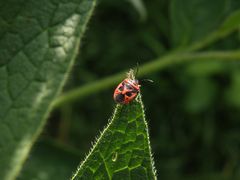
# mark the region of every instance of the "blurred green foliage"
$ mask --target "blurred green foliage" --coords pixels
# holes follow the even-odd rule
[[[53,179],[65,179],[69,179],[69,177],[75,168],[78,166],[79,162],[79,158],[84,158],[79,151],[76,151],[71,149],[67,149],[54,141],[48,140],[40,140],[36,146],[35,145],[34,151],[31,156],[29,161],[26,163],[19,176],[18,179],[21,180],[36,179],[34,180]]]
[[[146,84],[142,86],[143,97],[150,128],[150,138],[159,179],[240,179],[240,68],[239,62],[231,62],[227,63],[206,61],[179,65],[154,74],[150,74],[147,78],[155,80],[153,84]],[[199,41],[218,28],[221,23],[235,10],[240,9],[240,0],[184,0],[155,0],[142,2],[146,11],[146,19],[142,18],[141,12],[129,1],[100,0],[90,23],[82,44],[81,53],[65,88],[66,91],[120,71],[134,67],[137,63],[142,64],[176,49],[183,49]],[[64,107],[54,112],[51,117],[44,136],[58,139],[68,146],[72,146],[86,153],[88,152],[92,141],[107,122],[114,105],[112,95],[114,87],[103,92],[97,93],[78,102]],[[203,49],[205,50],[222,50],[239,48],[239,32],[235,32],[229,36]]]

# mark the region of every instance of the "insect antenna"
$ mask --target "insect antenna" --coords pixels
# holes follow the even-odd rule
[[[144,79],[140,80],[143,82],[147,82],[154,83],[154,81],[150,79]]]
[[[139,82],[141,85],[143,82],[147,82],[154,83],[154,81],[150,79],[140,79]]]

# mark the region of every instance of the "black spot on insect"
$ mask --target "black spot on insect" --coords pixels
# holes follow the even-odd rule
[[[130,92],[126,92],[126,96],[131,97],[132,95],[132,93]]]
[[[124,95],[123,94],[119,94],[115,96],[115,101],[118,103],[122,103],[124,100]]]

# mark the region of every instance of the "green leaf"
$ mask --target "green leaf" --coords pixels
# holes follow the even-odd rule
[[[171,15],[172,33],[172,40],[173,46],[187,46],[192,43],[200,40],[218,28],[224,16],[227,12],[229,10],[229,6],[226,5],[230,3],[230,0],[220,0],[216,3],[215,1],[201,0],[195,1],[189,0],[181,1],[177,0],[173,0],[171,3],[171,12],[170,17]]]
[[[146,21],[147,15],[147,11],[144,3],[143,0],[128,0],[133,6],[139,14],[140,18],[140,20],[144,21],[145,19]]]
[[[170,17],[171,15],[172,33],[172,43],[174,47],[187,47],[187,50],[193,51],[198,50],[211,44],[227,36],[233,32],[239,29],[240,25],[240,8],[239,4],[234,4],[228,0],[220,0],[217,4],[213,1],[210,2],[206,0],[194,1],[186,0],[188,1],[182,1],[172,0],[171,3],[171,10]]]
[[[48,115],[52,102],[63,86],[67,75],[73,64],[75,58],[78,51],[80,40],[95,4],[95,0],[64,0],[60,1],[56,0],[44,0],[40,1],[30,0],[13,0],[11,1],[0,1],[0,8],[0,85],[0,166],[0,175],[1,179],[14,179],[18,173],[33,143],[41,131]]]
[[[225,38],[227,36],[240,28],[240,10],[235,10],[237,11],[232,12],[223,22],[217,29],[209,34],[204,38],[200,41],[192,44],[190,48],[187,49],[190,50],[197,50],[207,46],[217,41],[218,40]]]
[[[44,141],[37,142],[33,149],[33,152],[32,152],[30,157],[26,162],[24,165],[19,177],[16,179],[21,180],[32,180],[30,179],[39,180],[51,180],[55,179],[60,180],[65,180],[70,178],[72,174],[72,170],[79,164],[78,159],[82,157],[81,155],[77,154],[74,150],[67,148],[66,147],[55,142],[48,141],[44,140]]]
[[[222,26],[220,26],[219,32],[221,32],[221,34],[225,34],[226,33],[230,30],[240,28],[240,10],[238,10],[234,11],[231,15],[230,13],[229,17],[223,22]]]
[[[147,124],[145,118],[143,105],[139,94],[139,97],[128,105],[117,105],[114,112],[113,116],[109,123],[102,133],[100,137],[97,139],[96,143],[86,158],[82,163],[75,174],[72,179],[142,179],[156,179],[156,177],[152,159]]]

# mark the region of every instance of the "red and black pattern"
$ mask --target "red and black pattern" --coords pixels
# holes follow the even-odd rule
[[[114,92],[114,96],[113,97],[115,101],[116,102],[122,104],[127,104],[133,100],[134,99],[135,99],[138,94],[140,90],[140,85],[138,84],[138,80],[134,79],[126,78],[118,85]]]

